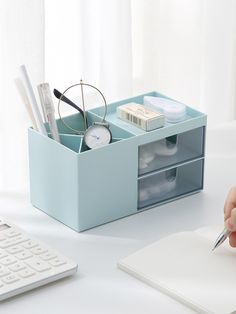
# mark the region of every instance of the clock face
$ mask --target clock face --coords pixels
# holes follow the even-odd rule
[[[111,133],[109,129],[105,126],[101,125],[91,125],[86,131],[84,137],[85,144],[91,149],[96,148],[109,144],[111,141]]]

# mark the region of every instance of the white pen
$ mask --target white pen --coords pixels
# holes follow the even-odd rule
[[[36,123],[32,110],[29,99],[26,92],[25,88],[21,79],[19,78],[15,78],[14,81],[17,89],[22,100],[22,101],[24,104],[30,118],[33,128],[38,131]]]
[[[55,141],[60,142],[60,139],[56,122],[54,114],[55,113],[55,109],[53,103],[53,101],[51,95],[50,87],[48,83],[43,83],[38,85],[38,90],[40,97],[41,103],[45,117],[45,120],[48,121],[52,135],[52,137]]]
[[[40,110],[39,110],[35,95],[29,78],[25,65],[21,65],[20,67],[20,71],[23,82],[29,98],[32,110],[36,124],[38,131],[42,134],[46,136],[48,135],[41,116]]]

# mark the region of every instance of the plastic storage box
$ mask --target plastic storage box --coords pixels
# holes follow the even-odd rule
[[[62,144],[42,135],[31,128],[28,131],[29,142],[30,188],[31,202],[36,207],[77,231],[82,231],[141,211],[178,198],[200,191],[203,187],[204,152],[206,115],[187,106],[187,115],[184,121],[174,124],[167,123],[162,128],[147,132],[117,118],[116,113],[117,106],[131,102],[143,103],[143,99],[145,95],[166,97],[156,92],[146,94],[109,104],[106,119],[109,123],[113,138],[112,143],[103,147],[88,151],[83,144],[82,136],[71,134],[59,119],[57,122]],[[88,122],[101,121],[104,114],[104,106],[87,111]],[[64,118],[76,127],[83,127],[83,121],[80,113]]]

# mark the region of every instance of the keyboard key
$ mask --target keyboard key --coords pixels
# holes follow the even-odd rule
[[[34,275],[36,273],[32,270],[30,269],[26,269],[21,271],[17,274],[21,277],[24,278],[26,278]]]
[[[68,262],[64,259],[58,257],[48,262],[53,266],[57,266],[55,267],[60,266],[67,263]]]
[[[38,247],[33,248],[30,250],[32,253],[37,255],[47,252],[47,249],[44,248],[40,246],[36,246]]]
[[[27,249],[29,249],[37,246],[39,244],[37,242],[32,240],[28,240],[28,241],[23,243],[22,246]]]
[[[16,275],[12,274],[11,274],[7,276],[3,278],[2,277],[2,281],[7,284],[8,284],[18,281],[19,279]]]
[[[64,257],[46,245],[30,237],[30,235],[26,234],[20,229],[4,221],[0,226],[0,299],[3,300],[7,298],[18,294],[24,291],[30,290],[37,286],[40,286],[58,279],[66,275],[68,269],[68,274],[75,272],[77,267],[76,263],[70,262]]]
[[[22,236],[18,236],[14,238],[8,240],[13,242],[12,243],[11,245],[16,244],[18,244],[26,241],[29,239],[25,236],[21,235]]]
[[[27,267],[22,263],[18,262],[16,263],[12,264],[14,265],[9,266],[9,269],[14,272],[22,270],[23,269]]]
[[[33,256],[32,255],[29,251],[24,251],[22,252],[21,252],[15,255],[18,259],[23,260],[25,260]]]
[[[3,249],[11,246],[12,244],[13,246],[12,241],[11,239],[7,239],[5,240],[0,242],[0,248],[4,248]]]
[[[25,263],[29,266],[34,270],[40,272],[46,271],[47,270],[51,268],[48,264],[43,261],[39,260],[41,259],[35,258],[33,259],[27,260]]]
[[[18,244],[27,240],[29,239],[24,236],[17,236],[17,237],[9,239],[7,239],[3,241],[0,242],[0,248],[7,248],[16,244]]]
[[[1,269],[0,270],[0,277],[3,277],[11,273],[10,272],[7,268],[3,268]]]
[[[0,262],[2,265],[7,266],[12,264],[18,261],[13,257],[11,256],[7,256],[5,257],[0,260]]]
[[[42,254],[41,253],[40,257],[42,260],[47,261],[52,259],[56,257],[57,257],[54,253],[46,252]]]
[[[9,240],[5,239],[5,240],[0,242],[0,248],[4,248],[3,249],[8,247],[11,246],[11,240]]]
[[[10,237],[14,237],[21,234],[20,231],[19,231],[15,229],[11,228],[9,229],[5,231],[4,230],[4,235],[7,235],[5,236],[12,238]]]
[[[4,250],[0,250],[0,259],[7,256],[7,254]]]
[[[7,239],[6,238],[1,232],[0,237],[0,241]]]
[[[7,252],[11,254],[15,254],[23,251],[23,248],[19,246],[16,245],[16,246],[9,247],[7,250]]]

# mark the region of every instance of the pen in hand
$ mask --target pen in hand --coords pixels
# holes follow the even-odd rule
[[[216,240],[214,246],[212,250],[213,250],[218,247],[229,237],[229,243],[231,247],[236,247],[236,185],[229,190],[229,191],[225,201],[224,208],[224,220],[225,228]]]
[[[224,228],[224,229],[219,236],[218,236],[212,249],[212,251],[216,249],[218,247],[230,236],[232,232],[230,231],[226,228]]]

